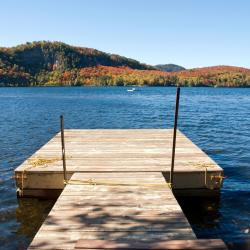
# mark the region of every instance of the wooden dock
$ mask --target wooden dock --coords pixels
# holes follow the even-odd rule
[[[65,130],[66,158],[68,179],[75,173],[101,173],[105,172],[114,173],[123,172],[148,174],[149,172],[162,173],[168,183],[171,163],[172,141],[173,129],[154,129],[104,130],[95,129],[91,130]],[[223,170],[210,158],[190,140],[178,130],[177,135],[175,164],[174,183],[174,189],[175,195],[191,195],[193,196],[218,195],[222,182]],[[19,195],[26,197],[41,197],[58,196],[64,187],[63,178],[63,169],[61,157],[61,140],[60,133],[59,133],[14,171]]]
[[[61,138],[59,133],[15,170],[15,175],[19,196],[30,197],[48,197],[52,194],[59,196],[54,206],[30,245],[29,249],[189,249],[227,249],[221,240],[197,240],[193,231],[173,194],[190,195],[218,195],[222,182],[223,170],[201,150],[178,130],[177,136],[176,155],[173,190],[169,183],[172,146],[172,136],[173,130],[161,129],[132,129],[130,130],[65,130],[67,181],[64,182],[61,152]]]

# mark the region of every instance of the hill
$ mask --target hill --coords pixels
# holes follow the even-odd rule
[[[180,71],[185,70],[185,68],[181,66],[174,64],[158,64],[160,65],[155,65],[155,68],[162,71],[169,72],[176,72]]]
[[[80,47],[71,46],[60,42],[53,42],[41,41],[39,42],[28,43],[10,48],[0,48],[0,86],[52,86],[56,85],[71,86],[82,86],[86,85],[109,86],[137,85],[158,86],[208,86],[235,87],[250,86],[250,69],[230,66],[221,66],[198,68],[187,70],[177,65],[168,64],[155,67],[141,63],[135,60],[117,55],[107,53],[93,49]]]
[[[50,77],[49,75],[52,71],[55,78],[63,72],[74,69],[79,69],[89,67],[96,67],[100,65],[115,67],[121,67],[125,66],[134,69],[146,70],[147,69],[154,69],[154,67],[142,64],[135,60],[117,55],[105,53],[94,49],[71,46],[60,42],[53,42],[42,41],[38,42],[28,43],[10,48],[0,48],[0,81],[2,85],[19,85],[24,86],[34,84],[44,84],[48,82]],[[57,80],[61,80],[59,76]]]

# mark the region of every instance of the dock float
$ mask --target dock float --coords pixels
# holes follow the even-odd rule
[[[28,249],[190,249],[227,249],[225,245],[221,240],[215,239],[205,240],[197,239],[190,225],[176,199],[174,195],[190,195],[195,196],[218,195],[222,184],[223,176],[223,170],[209,157],[181,132],[177,130],[176,143],[174,181],[173,185],[169,185],[172,147],[172,138],[173,130],[169,129],[87,130],[75,130],[71,129],[64,132],[66,155],[67,181],[64,180],[64,175],[61,151],[61,137],[59,133],[20,166],[15,171],[17,189],[19,197],[38,197],[47,198],[51,196],[57,196],[58,198],[51,211],[31,243]]]
[[[67,177],[69,180],[74,173],[108,173],[117,173],[121,172],[138,173],[145,175],[151,172],[157,172],[162,174],[168,183],[170,176],[173,129],[114,129],[116,130],[108,129],[74,130],[65,130],[66,164],[67,162]],[[192,196],[214,196],[219,195],[220,188],[222,184],[223,176],[223,169],[219,166],[198,147],[181,132],[177,130],[174,176],[173,190],[175,195]],[[61,152],[61,136],[59,132],[58,134],[16,169],[15,174],[18,196],[27,197],[37,197],[50,198],[51,196],[58,197],[64,187],[63,166]]]

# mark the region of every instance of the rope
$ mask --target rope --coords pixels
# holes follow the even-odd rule
[[[21,188],[19,188],[18,192],[19,190],[19,196],[22,197],[23,197],[24,183],[24,179],[28,177],[25,176],[25,172],[30,169],[35,167],[33,166],[29,166],[31,167],[26,167],[21,173]],[[16,179],[20,179],[20,177],[15,177]]]
[[[205,167],[205,187],[207,187],[208,189],[207,182],[207,167]]]
[[[140,184],[134,183],[123,183],[115,182],[101,181],[97,181],[92,179],[86,180],[78,180],[74,179],[76,180],[71,180],[65,181],[64,179],[64,184],[84,185],[96,185],[113,186],[138,186],[153,187],[151,186],[160,187],[164,187],[168,186],[171,190],[172,188],[172,187],[171,183],[167,183],[167,182],[163,184],[151,183],[138,183]]]
[[[21,177],[14,177],[17,179],[21,179],[21,188],[18,189],[20,197],[23,197],[24,184],[26,176],[25,175],[26,171],[36,167],[47,167],[49,163],[50,164],[53,163],[53,162],[61,160],[61,158],[41,159],[43,158],[32,158],[34,159],[30,159],[29,158],[28,163],[32,165],[30,166],[26,166],[21,173]]]
[[[225,177],[220,174],[221,175],[211,175],[210,177],[211,181],[214,179],[219,180],[219,186],[221,187],[223,180]],[[205,187],[211,190],[215,189],[214,188],[214,187],[210,185],[209,187],[207,179],[208,179],[208,171],[206,166],[204,166],[205,170]]]

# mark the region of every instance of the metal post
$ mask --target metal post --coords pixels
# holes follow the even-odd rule
[[[176,104],[175,109],[174,126],[173,137],[172,154],[171,166],[170,177],[170,182],[171,186],[173,186],[174,170],[175,153],[176,144],[176,140],[177,124],[178,119],[179,103],[180,91],[180,87],[177,87],[176,96]]]
[[[66,166],[65,150],[65,146],[64,133],[64,118],[62,114],[60,117],[61,133],[61,138],[62,154],[63,167],[64,177],[64,181],[67,181]]]

